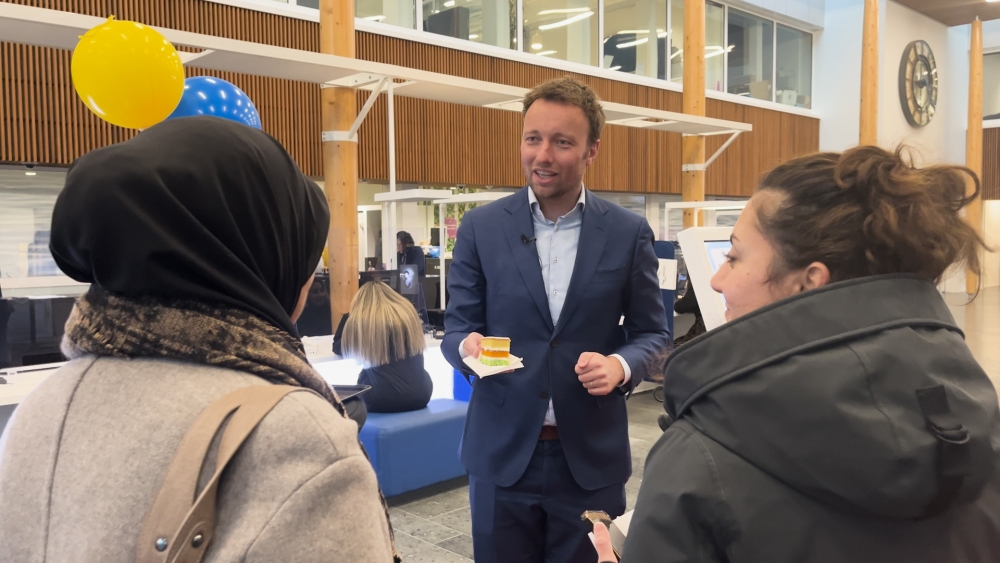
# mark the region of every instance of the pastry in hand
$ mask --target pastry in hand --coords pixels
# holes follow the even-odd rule
[[[489,366],[507,366],[511,364],[510,353],[510,338],[502,337],[484,337],[480,343],[481,349],[479,360],[482,364]]]

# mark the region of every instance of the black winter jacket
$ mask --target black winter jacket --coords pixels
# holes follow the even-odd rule
[[[942,297],[931,283],[906,276],[879,276],[838,283],[782,301],[735,320],[686,344],[672,355],[665,366],[665,408],[673,421],[649,454],[623,554],[623,563],[696,562],[994,563],[1000,561],[1000,410],[996,390],[969,350]]]

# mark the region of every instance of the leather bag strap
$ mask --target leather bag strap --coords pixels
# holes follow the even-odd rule
[[[162,485],[141,529],[136,563],[199,563],[206,553],[214,534],[217,494],[221,475],[239,448],[270,410],[288,394],[296,391],[313,392],[305,388],[279,385],[247,386],[228,394],[205,408],[184,437],[168,469]],[[218,451],[214,473],[202,492],[197,494],[197,484],[210,447],[219,430],[225,423],[225,429]]]

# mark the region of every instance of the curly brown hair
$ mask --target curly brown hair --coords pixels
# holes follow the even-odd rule
[[[524,96],[522,115],[526,114],[531,105],[539,99],[575,106],[581,109],[589,122],[588,143],[592,145],[599,140],[606,118],[599,99],[594,91],[586,85],[568,76],[552,79],[533,88]]]
[[[824,263],[830,271],[831,282],[881,274],[910,273],[937,283],[952,264],[964,263],[974,272],[980,272],[979,252],[986,247],[982,238],[960,215],[960,210],[974,200],[980,189],[979,178],[967,167],[942,165],[917,168],[901,147],[892,152],[873,146],[860,146],[841,153],[819,153],[790,160],[767,173],[760,182],[758,193],[774,192],[778,197],[763,199],[757,207],[759,229],[774,246],[778,258],[772,266],[771,279],[778,279],[788,272],[804,268],[814,262]],[[975,192],[967,194],[967,179],[975,184]]]

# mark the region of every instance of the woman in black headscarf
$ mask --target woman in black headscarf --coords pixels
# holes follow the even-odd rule
[[[204,407],[234,390],[251,385],[283,384],[308,388],[316,392],[288,394],[265,418],[229,463],[218,497],[217,528],[205,560],[390,561],[394,556],[390,529],[371,466],[358,443],[356,425],[347,419],[335,393],[308,363],[293,323],[301,311],[327,236],[329,212],[320,188],[304,176],[278,142],[266,134],[237,123],[207,116],[167,121],[124,143],[93,151],[74,163],[54,210],[51,249],[58,266],[74,280],[92,283],[67,322],[62,351],[72,360],[40,385],[21,405],[5,433],[0,468],[0,546],[20,546],[0,556],[7,563],[27,561],[32,554],[46,553],[51,560],[131,561],[135,556],[139,530],[183,436]],[[37,522],[48,522],[49,541],[37,533]]]

